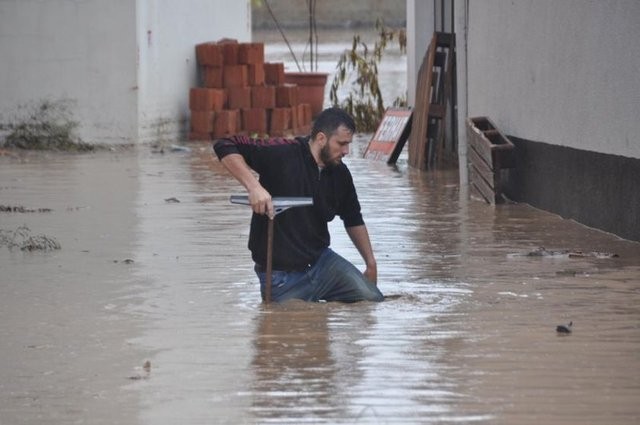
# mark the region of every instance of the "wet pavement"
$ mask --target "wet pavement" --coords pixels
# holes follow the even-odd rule
[[[382,303],[262,305],[247,246],[249,209],[228,203],[229,194],[243,192],[211,155],[210,145],[190,144],[191,152],[153,153],[151,147],[84,154],[33,153],[17,157],[0,157],[0,205],[25,207],[35,212],[0,212],[0,230],[11,231],[25,224],[33,234],[44,234],[59,241],[61,250],[24,252],[0,247],[0,424],[86,423],[91,424],[188,424],[237,423],[416,424],[445,423],[528,424],[638,424],[640,416],[640,246],[520,203],[493,207],[468,198],[465,187],[459,187],[457,171],[421,172],[408,168],[404,156],[395,168],[360,158],[368,138],[360,136],[346,161],[352,171],[378,261],[379,287],[390,299]],[[333,248],[362,268],[362,261],[338,221],[331,224]],[[526,255],[540,247],[551,250],[618,253],[614,258]],[[558,334],[555,326],[573,321],[572,334]]]
[[[63,248],[47,252],[0,249],[0,411],[2,424],[70,423],[172,424],[237,423],[480,423],[637,424],[640,414],[640,246],[521,204],[492,207],[467,198],[457,183],[457,171],[421,172],[407,168],[403,160],[396,168],[359,158],[367,138],[360,138],[347,162],[353,173],[378,260],[380,289],[391,298],[383,303],[262,305],[247,249],[249,210],[228,203],[229,194],[242,192],[240,186],[227,176],[207,145],[192,145],[192,152],[153,154],[150,149],[77,155],[31,154],[21,159],[0,157],[0,203],[29,209],[50,208],[52,212],[0,213],[0,229],[7,230],[26,224],[32,232],[56,238]],[[520,256],[538,248],[618,253],[618,258]],[[362,267],[362,262],[339,223],[332,223],[332,247]],[[556,325],[574,321],[572,334],[556,334]]]

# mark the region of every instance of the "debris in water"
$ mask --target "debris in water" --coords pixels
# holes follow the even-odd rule
[[[166,203],[180,203],[180,200],[174,197],[172,197],[164,199]]]
[[[24,225],[13,231],[9,231],[0,229],[0,247],[6,245],[10,251],[15,248],[18,248],[23,251],[33,251],[40,250],[45,251],[62,249],[60,243],[54,238],[44,235],[32,235],[30,229]]]
[[[40,208],[34,209],[26,208],[23,206],[16,206],[0,205],[0,212],[21,213],[47,213],[52,212],[52,209],[46,208]]]
[[[142,371],[133,375],[130,376],[126,379],[133,380],[141,380],[150,378],[151,364],[149,360],[148,360],[146,361],[145,361],[142,367]]]
[[[556,327],[556,331],[559,333],[564,334],[570,334],[572,331],[572,321],[570,321],[568,325],[559,325]]]
[[[191,152],[191,150],[189,147],[172,144],[170,147],[172,152]]]
[[[563,258],[615,258],[619,256],[616,253],[600,252],[597,251],[585,252],[578,250],[548,250],[542,246],[534,250],[524,253],[516,253],[506,255],[510,258],[519,257],[540,257]]]
[[[127,258],[127,259],[122,260],[122,262],[126,264],[130,264],[134,263],[134,260],[132,259]],[[118,263],[120,261],[116,260],[113,260],[114,263]]]
[[[576,276],[578,273],[578,271],[574,270],[558,270],[560,271],[556,271],[556,275],[561,276]]]

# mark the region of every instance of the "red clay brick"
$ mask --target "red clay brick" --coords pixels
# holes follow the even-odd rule
[[[259,63],[257,64],[251,64],[247,65],[248,67],[248,84],[251,86],[263,85],[265,81],[264,63]]]
[[[297,105],[290,108],[289,107],[290,111],[291,127],[294,131],[297,129],[298,125],[298,107]]]
[[[223,109],[225,101],[225,94],[222,89],[202,88],[191,88],[189,94],[189,106],[192,111],[215,111]]]
[[[248,69],[247,65],[225,65],[223,68],[223,84],[225,88],[236,87],[244,87],[248,86]]]
[[[248,133],[243,129],[242,124],[242,115],[241,110],[238,110],[236,116],[236,133],[238,134],[242,134],[246,135]]]
[[[217,112],[214,120],[213,137],[222,137],[232,135],[236,133],[238,129],[237,127],[238,117],[238,111],[226,109],[221,111]]]
[[[306,124],[305,119],[304,108],[302,104],[298,104],[295,108],[296,108],[296,117],[297,119],[296,124],[296,128],[300,129],[301,128],[305,127]]]
[[[291,108],[275,108],[271,110],[270,119],[269,133],[272,135],[282,135],[286,129],[287,130],[291,128]]]
[[[207,42],[196,45],[196,55],[197,63],[201,65],[212,66],[222,66],[224,60],[222,47],[214,42]]]
[[[252,108],[266,108],[268,109],[276,107],[276,91],[274,86],[255,86],[251,88],[251,104]]]
[[[260,64],[264,63],[264,43],[240,43],[238,53],[238,63],[243,64]]]
[[[276,87],[276,107],[290,107],[294,106],[298,104],[298,86],[294,84],[285,84]]]
[[[285,77],[284,72],[284,63],[265,63],[264,66],[265,76],[265,80],[266,84],[271,85],[276,85],[276,86],[284,84]]]
[[[313,116],[312,115],[312,108],[311,104],[307,103],[301,103],[300,105],[302,108],[304,116],[303,121],[304,126],[309,126],[311,125]]]
[[[239,44],[235,41],[226,41],[221,43],[222,48],[223,52],[224,65],[237,65],[238,63]]]
[[[247,109],[242,109],[242,129],[250,133],[258,133],[258,135],[263,135],[268,132],[267,121],[267,114],[265,109],[261,108],[251,108]]]
[[[208,133],[213,130],[214,118],[216,113],[212,111],[204,111],[192,110],[191,113],[191,121],[190,119],[191,126],[190,128],[192,132],[197,133]]]
[[[291,109],[296,109],[297,126],[295,124],[295,130],[297,134],[304,135],[309,134],[311,130],[312,118],[312,109],[310,104],[304,103],[296,106]]]
[[[305,103],[303,104],[299,104],[291,109],[297,110],[294,113],[296,119],[294,127],[298,134],[307,134],[310,132],[312,121],[312,112],[311,105]]]
[[[227,105],[229,109],[242,109],[251,107],[251,97],[252,91],[251,87],[231,87],[227,89],[228,99]]]
[[[207,66],[202,68],[203,86],[210,88],[223,88],[223,67],[211,67]]]
[[[188,140],[193,141],[204,141],[211,140],[212,138],[211,133],[205,133],[189,132]]]

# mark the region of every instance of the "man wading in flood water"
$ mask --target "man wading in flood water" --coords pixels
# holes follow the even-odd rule
[[[215,152],[227,170],[246,188],[253,213],[250,229],[249,247],[261,285],[261,296],[265,299],[267,229],[269,217],[274,217],[273,197],[313,197],[313,206],[290,209],[278,215],[274,223],[272,284],[272,300],[278,302],[290,299],[354,302],[363,300],[382,301],[384,297],[377,287],[377,266],[351,175],[342,158],[347,155],[355,130],[355,123],[349,114],[339,108],[329,108],[320,113],[314,123],[310,137],[290,139],[276,138],[265,140],[236,136],[217,140],[214,144]],[[329,248],[330,240],[328,224],[336,215],[340,216],[350,238],[365,261],[366,268],[363,274],[352,264]],[[255,170],[259,176],[258,180],[250,170]]]

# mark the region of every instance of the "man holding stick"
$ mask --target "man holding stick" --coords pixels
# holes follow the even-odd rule
[[[309,137],[291,139],[275,138],[266,140],[237,136],[217,140],[214,144],[215,152],[225,167],[247,190],[249,203],[253,210],[250,230],[249,247],[261,285],[261,292],[264,300],[267,263],[267,231],[269,219],[275,216],[272,197],[313,197],[313,206],[290,209],[278,215],[274,222],[272,262],[272,300],[278,302],[292,299],[352,302],[365,300],[382,301],[384,297],[377,287],[377,267],[367,229],[362,217],[358,199],[351,175],[342,158],[348,154],[355,130],[354,120],[346,112],[338,108],[329,108],[320,113],[316,119]],[[336,215],[340,217],[350,238],[365,261],[366,268],[363,274],[352,264],[329,248],[330,242],[328,224]],[[251,169],[258,173],[259,179],[252,173]]]

